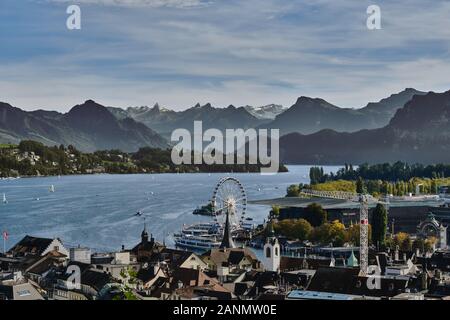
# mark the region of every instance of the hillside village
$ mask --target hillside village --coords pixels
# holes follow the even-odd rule
[[[375,275],[360,276],[355,248],[336,248],[328,252],[314,253],[299,251],[286,252],[286,247],[282,247],[270,224],[264,247],[263,261],[259,261],[254,252],[249,248],[236,246],[226,231],[220,247],[200,254],[185,250],[172,249],[154,239],[144,224],[140,242],[130,249],[123,247],[115,252],[98,253],[81,246],[67,248],[61,239],[50,239],[26,236],[0,257],[0,300],[199,300],[314,300],[318,299],[335,300],[446,300],[450,298],[450,250],[434,248],[430,253],[395,250],[384,252],[370,251],[370,263],[377,265]]]
[[[99,174],[103,173],[120,174],[150,173],[219,172],[259,172],[261,166],[252,164],[232,165],[208,165],[204,164],[198,165],[174,165],[171,159],[171,151],[167,149],[155,149],[148,147],[140,148],[137,152],[129,153],[118,150],[102,150],[91,153],[84,153],[71,145],[66,146],[62,145],[50,147],[36,141],[24,140],[17,145],[11,144],[0,145],[0,177],[4,178],[34,176],[50,176],[80,174]],[[285,167],[281,165],[280,170],[287,171]]]

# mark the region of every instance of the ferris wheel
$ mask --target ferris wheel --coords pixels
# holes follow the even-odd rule
[[[223,225],[225,222],[227,210],[228,210],[231,224],[233,226],[237,226],[241,225],[245,217],[247,204],[247,199],[244,187],[237,178],[229,177],[221,179],[216,186],[213,193],[212,202],[212,208],[217,222]]]

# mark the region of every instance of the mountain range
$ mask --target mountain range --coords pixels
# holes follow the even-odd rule
[[[148,126],[170,140],[171,131],[177,128],[183,128],[193,131],[193,121],[202,120],[204,129],[215,128],[222,130],[229,128],[240,128],[244,129],[255,128],[280,129],[280,134],[283,135],[294,132],[309,134],[325,129],[330,129],[342,132],[353,132],[363,129],[370,129],[379,128],[387,125],[397,110],[402,107],[415,95],[422,95],[426,93],[410,88],[408,88],[379,101],[370,103],[360,109],[342,108],[334,105],[320,98],[300,97],[295,104],[288,108],[275,104],[271,104],[258,107],[249,106],[241,107],[235,107],[231,105],[226,108],[217,108],[208,103],[204,105],[199,104],[183,111],[175,111],[163,108],[157,104],[153,107],[130,107],[125,110],[120,108],[108,108],[119,120],[129,117]]]
[[[120,149],[129,153],[145,146],[160,148],[170,147],[169,141],[172,130],[179,128],[193,130],[193,122],[197,120],[203,121],[203,129],[216,128],[220,130],[242,128],[279,128],[281,132],[280,147],[282,161],[286,163],[307,164],[332,164],[394,161],[421,162],[425,163],[442,162],[450,162],[450,130],[449,121],[450,91],[443,93],[423,92],[409,88],[379,101],[368,104],[360,109],[340,108],[320,98],[300,97],[294,105],[287,109],[275,104],[258,107],[236,107],[231,105],[225,108],[217,108],[208,103],[204,105],[198,104],[183,111],[176,111],[162,108],[157,104],[152,107],[132,107],[125,109],[104,106],[90,100],[73,107],[68,113],[40,110],[28,112],[4,103],[0,103],[0,143],[15,143],[25,139],[37,140],[48,145],[71,144],[82,151],[89,152],[106,149]]]
[[[143,124],[128,118],[119,120],[110,113],[107,108],[89,99],[84,103],[73,107],[68,113],[64,114],[52,111],[41,110],[29,112],[16,108],[6,103],[0,103],[0,141],[6,143],[17,143],[23,140],[35,140],[48,145],[73,145],[83,151],[89,152],[107,149],[119,149],[130,152],[138,150],[141,146],[148,146],[160,148],[168,147],[167,141],[154,131]]]
[[[365,129],[351,133],[325,129],[315,133],[307,135],[293,133],[283,136],[280,140],[280,149],[281,157],[285,163],[310,164],[374,163],[400,161],[412,163],[431,163],[450,162],[450,91],[442,93],[430,92],[426,94],[414,95],[410,101],[406,103],[404,107],[397,110],[394,116],[386,126],[375,129]]]
[[[306,134],[314,133],[324,129],[330,129],[341,132],[354,132],[363,129],[370,129],[379,128],[387,125],[397,110],[404,106],[414,95],[422,95],[426,93],[410,88],[401,91],[377,102],[370,103],[364,107],[359,109],[342,108],[334,105],[320,98],[300,97],[295,104],[284,112],[276,116],[274,120],[260,126],[266,128],[280,128],[280,135],[283,135],[295,132]]]
[[[118,108],[108,108],[119,120],[128,117],[140,122],[153,129],[169,140],[172,131],[178,128],[183,128],[192,132],[194,121],[202,121],[203,130],[214,128],[222,130],[233,128],[239,128],[246,129],[256,127],[268,121],[266,118],[258,117],[248,112],[245,107],[236,107],[232,105],[225,108],[218,108],[214,107],[209,103],[202,105],[198,104],[183,111],[176,111],[160,108],[158,104],[151,108],[147,107],[130,107],[125,110]]]

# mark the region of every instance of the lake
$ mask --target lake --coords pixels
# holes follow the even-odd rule
[[[162,242],[165,238],[166,244],[173,245],[172,234],[180,230],[183,225],[201,221],[208,221],[212,218],[191,214],[195,208],[205,204],[211,199],[213,190],[219,180],[226,176],[232,176],[240,180],[246,190],[248,200],[256,200],[284,196],[289,185],[296,183],[309,183],[309,166],[288,166],[289,172],[269,176],[256,173],[227,173],[161,174],[112,175],[91,175],[25,178],[0,181],[0,196],[5,192],[8,203],[0,205],[0,231],[8,230],[9,236],[7,248],[12,246],[25,235],[53,238],[58,237],[69,247],[78,245],[90,247],[95,251],[107,251],[120,249],[122,245],[129,248],[139,242],[145,219],[134,215],[141,210],[146,218],[148,231],[153,234],[156,240]],[[252,217],[256,223],[261,223],[267,216],[270,208],[266,206],[247,205],[247,216]],[[336,171],[341,167],[335,166],[324,167],[325,172]],[[51,185],[55,186],[55,192],[48,192]]]

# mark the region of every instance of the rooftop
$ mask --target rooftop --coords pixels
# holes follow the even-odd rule
[[[325,292],[311,291],[293,290],[288,294],[287,299],[313,300],[332,300],[336,301],[351,300],[356,300],[365,299],[365,297],[356,295],[333,293]]]

